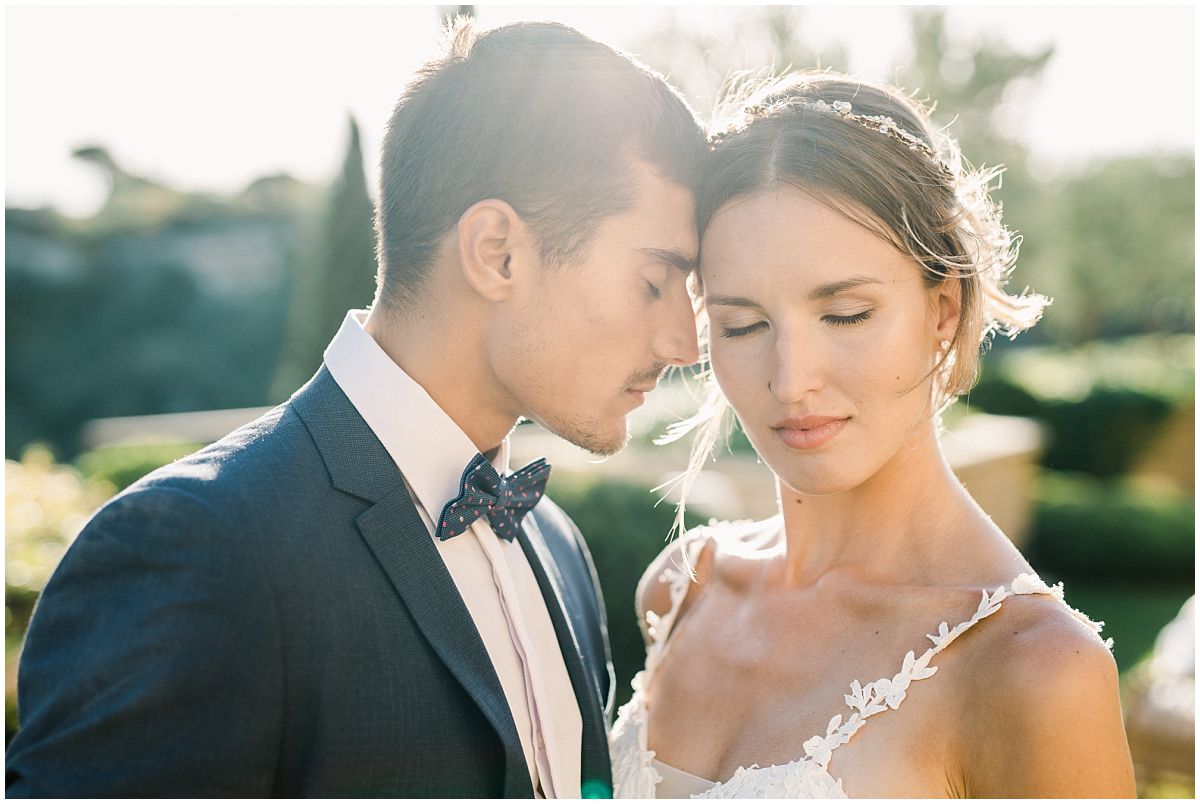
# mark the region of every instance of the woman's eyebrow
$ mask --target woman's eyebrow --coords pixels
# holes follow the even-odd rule
[[[868,284],[881,284],[880,280],[872,277],[864,276],[859,276],[820,286],[809,292],[808,297],[811,301],[832,297],[844,291]],[[742,307],[763,310],[762,305],[750,298],[738,296],[718,295],[711,295],[706,297],[706,304],[710,306],[719,306]]]
[[[705,297],[705,303],[710,306],[720,306],[743,307],[763,310],[762,306],[753,300],[745,297],[713,295]]]
[[[880,280],[866,276],[858,276],[817,287],[808,294],[809,300],[817,300],[831,297],[850,289],[868,284],[880,284]]]

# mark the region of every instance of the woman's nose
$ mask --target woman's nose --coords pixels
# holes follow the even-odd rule
[[[768,383],[768,389],[777,400],[784,403],[795,403],[807,394],[820,389],[824,383],[824,371],[822,367],[819,352],[815,345],[798,343],[796,337],[789,337],[786,333],[782,333],[774,349],[774,369]]]

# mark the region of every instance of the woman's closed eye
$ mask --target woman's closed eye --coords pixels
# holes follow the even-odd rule
[[[848,315],[826,315],[822,317],[822,320],[828,323],[839,326],[846,326],[861,323],[870,318],[873,311],[870,308],[859,313]]]
[[[747,335],[764,328],[768,326],[767,321],[758,321],[747,325],[739,326],[728,326],[722,327],[721,337],[730,338],[735,338]]]

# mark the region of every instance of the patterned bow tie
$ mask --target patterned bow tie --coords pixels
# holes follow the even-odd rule
[[[539,458],[517,471],[503,478],[482,454],[477,454],[467,466],[463,473],[458,497],[446,504],[440,516],[436,535],[438,539],[445,540],[465,532],[477,518],[486,515],[496,535],[510,542],[516,536],[522,519],[542,497],[551,468],[544,458]]]

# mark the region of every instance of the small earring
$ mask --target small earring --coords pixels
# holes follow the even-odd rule
[[[942,352],[949,350],[950,345],[950,341],[944,339],[940,341],[939,346]]]

